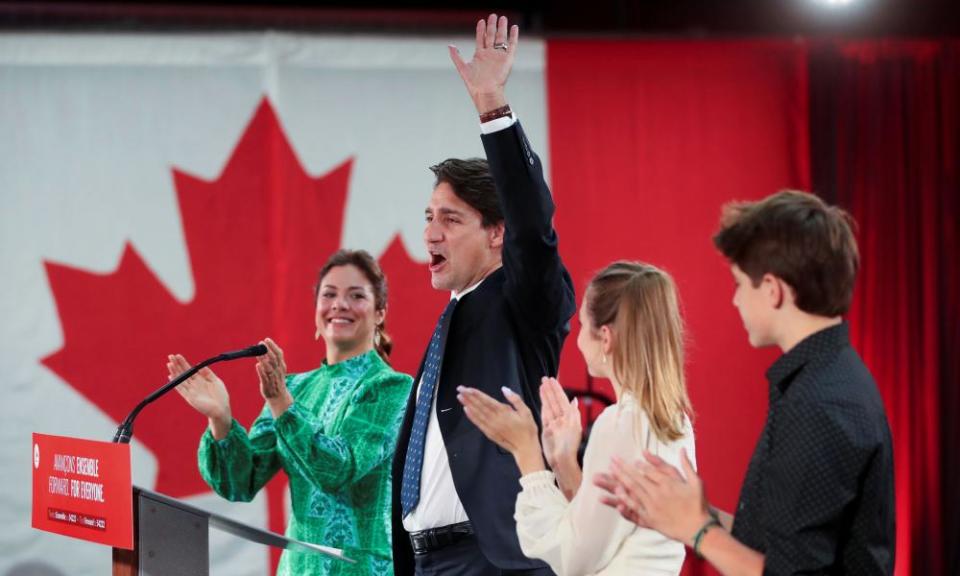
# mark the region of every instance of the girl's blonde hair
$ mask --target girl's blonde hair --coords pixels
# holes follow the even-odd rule
[[[670,275],[654,266],[640,262],[616,261],[597,273],[588,286],[585,296],[591,331],[595,332],[605,325],[613,332],[613,371],[622,388],[621,393],[632,393],[647,416],[653,431],[662,442],[675,441],[684,435],[684,416],[692,413],[685,385],[684,370],[684,342],[683,327],[675,285]]]

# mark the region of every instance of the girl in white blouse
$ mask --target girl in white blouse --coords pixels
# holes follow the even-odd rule
[[[616,510],[600,503],[603,491],[591,482],[595,474],[608,471],[613,455],[632,462],[648,451],[679,468],[681,448],[694,459],[694,435],[689,418],[690,408],[683,375],[683,331],[674,283],[668,273],[645,263],[617,261],[598,273],[589,283],[579,313],[581,328],[576,342],[592,376],[610,379],[618,400],[595,420],[580,470],[576,456],[581,436],[581,420],[576,401],[570,402],[555,378],[544,378],[540,389],[542,434],[539,438],[535,419],[518,394],[505,388],[506,405],[472,388],[459,388],[459,398],[469,419],[490,439],[513,454],[522,474],[515,514],[520,545],[527,556],[544,560],[559,576],[679,574],[685,555],[684,545],[623,519]]]

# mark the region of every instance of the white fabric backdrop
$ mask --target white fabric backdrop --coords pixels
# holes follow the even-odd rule
[[[190,301],[194,290],[172,179],[173,167],[210,180],[218,175],[263,96],[268,97],[306,171],[315,177],[354,157],[342,244],[379,254],[398,231],[415,258],[426,258],[421,240],[422,212],[433,180],[426,167],[444,158],[482,155],[475,114],[447,55],[446,43],[454,41],[468,57],[472,39],[258,34],[146,35],[0,34],[0,297],[0,393],[0,464],[0,574],[104,574],[109,568],[109,549],[30,529],[30,435],[31,431],[109,440],[117,424],[38,361],[63,346],[63,334],[43,262],[51,261],[101,273],[113,272],[126,240],[130,242],[175,297]],[[548,164],[542,42],[524,38],[509,88],[510,99],[538,151]],[[266,551],[212,532],[213,574],[264,574],[267,564]],[[261,527],[267,524],[264,498],[245,505],[229,504],[210,493],[190,499],[195,504]],[[158,466],[154,454],[133,440],[134,482],[151,488]]]

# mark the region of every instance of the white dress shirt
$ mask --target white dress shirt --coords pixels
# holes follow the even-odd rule
[[[416,507],[403,520],[403,526],[410,533],[467,521],[468,517],[456,490],[436,412],[438,390],[435,388],[425,441],[420,483],[420,498]],[[477,288],[483,280],[459,293],[452,293],[451,299],[459,299]],[[419,398],[421,380],[417,382],[417,394]]]

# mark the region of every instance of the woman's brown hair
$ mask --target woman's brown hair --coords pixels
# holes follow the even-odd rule
[[[684,416],[692,413],[685,385],[684,370],[684,343],[683,326],[674,282],[668,273],[649,264],[629,261],[616,261],[597,273],[589,284],[585,294],[588,317],[594,332],[607,325],[613,333],[613,348],[612,357],[614,374],[621,385],[621,393],[632,393],[647,416],[654,434],[663,442],[674,441],[684,436]]]
[[[366,250],[352,250],[342,249],[331,255],[319,272],[314,292],[315,300],[323,279],[333,268],[343,266],[351,265],[357,268],[371,284],[374,297],[375,311],[385,311],[387,306],[388,290],[386,278],[377,261]],[[386,331],[386,318],[384,321],[376,326],[374,337],[374,348],[384,361],[389,364],[389,355],[393,347],[392,340]]]

